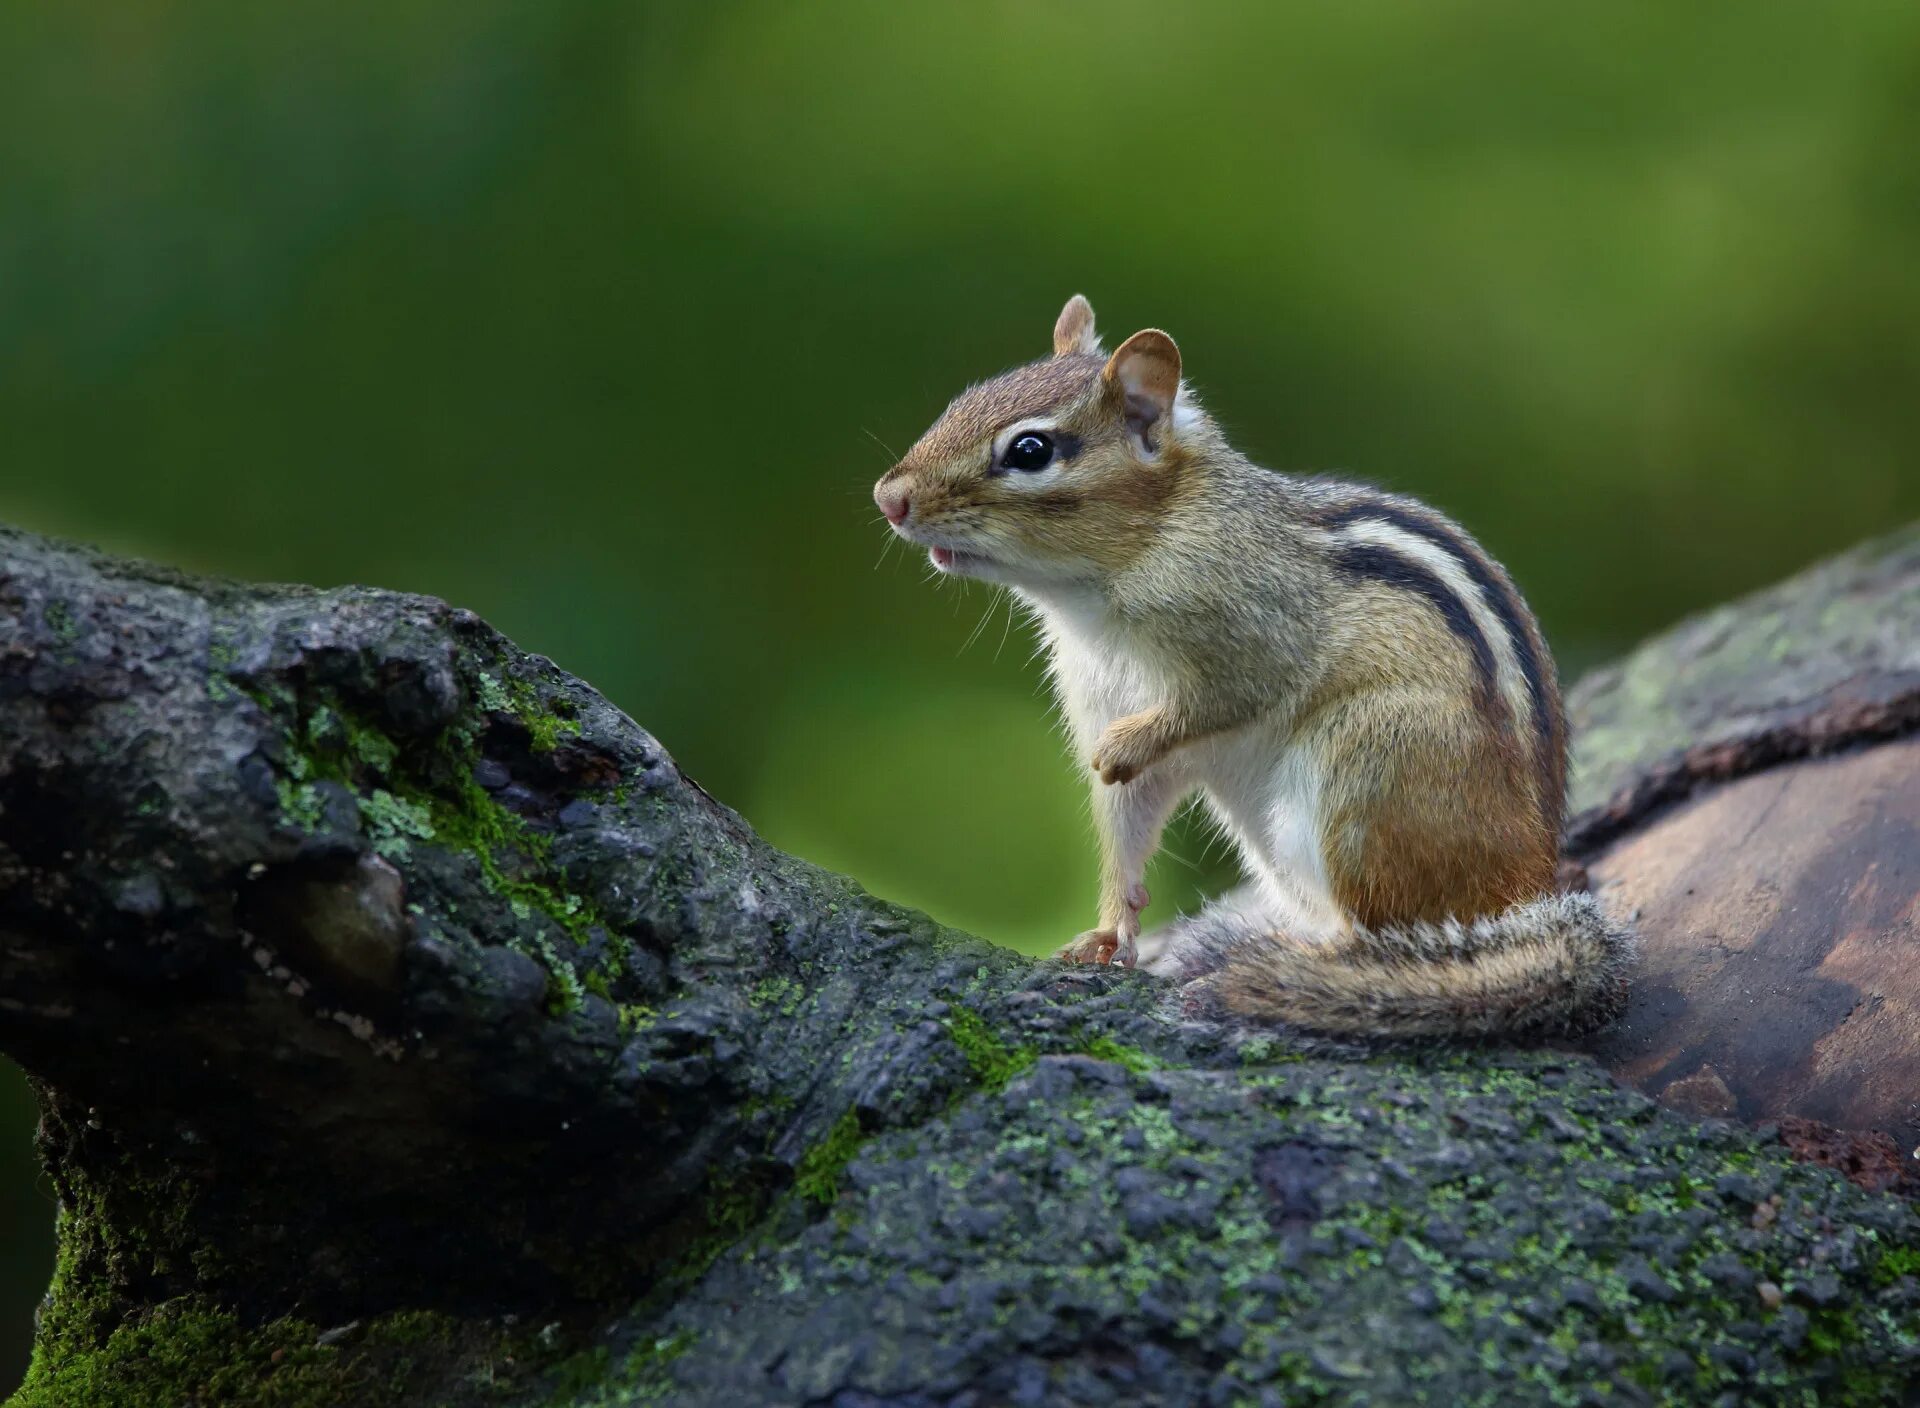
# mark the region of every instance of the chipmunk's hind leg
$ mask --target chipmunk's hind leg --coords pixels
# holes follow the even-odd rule
[[[1220,970],[1236,951],[1248,944],[1267,941],[1274,932],[1275,920],[1270,906],[1258,885],[1250,882],[1211,901],[1197,913],[1179,917],[1144,937],[1141,944],[1150,955],[1141,965],[1145,970],[1183,983]]]

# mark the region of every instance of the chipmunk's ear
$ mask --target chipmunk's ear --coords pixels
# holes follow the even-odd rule
[[[1181,379],[1181,358],[1177,346],[1167,333],[1151,328],[1132,335],[1112,354],[1102,376],[1111,393],[1121,398],[1128,427],[1150,454],[1156,450],[1160,428],[1170,421]]]
[[[1086,298],[1076,293],[1067,302],[1060,313],[1053,330],[1053,348],[1056,357],[1071,354],[1100,355],[1101,349],[1095,329],[1094,311]]]

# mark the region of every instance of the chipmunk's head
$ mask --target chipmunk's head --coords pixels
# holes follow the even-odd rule
[[[1053,329],[1053,355],[964,390],[899,463],[877,482],[873,496],[896,534],[926,548],[939,571],[1030,587],[1095,581],[1132,563],[1152,540],[1157,523],[1189,468],[1188,441],[1200,425],[1199,412],[1181,392],[1181,356],[1171,337],[1159,330],[1138,331],[1109,356],[1103,353],[1088,300],[1076,294],[1065,306]]]

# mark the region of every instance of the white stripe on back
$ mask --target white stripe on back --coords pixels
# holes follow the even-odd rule
[[[1393,552],[1427,569],[1462,603],[1488,642],[1495,658],[1497,686],[1523,736],[1531,736],[1530,698],[1516,646],[1501,619],[1468,574],[1458,556],[1437,544],[1382,519],[1358,518],[1331,531],[1335,542],[1376,546]]]

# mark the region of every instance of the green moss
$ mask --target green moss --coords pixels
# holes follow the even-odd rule
[[[607,1384],[614,1390],[618,1401],[627,1404],[665,1402],[672,1388],[669,1367],[694,1345],[697,1337],[690,1330],[645,1341],[633,1351]]]
[[[1884,1249],[1875,1265],[1874,1277],[1876,1285],[1889,1286],[1903,1277],[1920,1276],[1920,1247],[1894,1246]]]
[[[1109,1078],[1082,1078],[1077,1095],[993,1106],[989,1119],[883,1132],[861,1143],[862,1186],[811,1239],[743,1250],[734,1267],[757,1279],[758,1296],[826,1302],[884,1284],[908,1288],[902,1316],[928,1313],[952,1244],[911,1230],[954,1207],[995,1212],[994,1231],[960,1257],[981,1316],[968,1330],[1046,1333],[1048,1306],[1064,1306],[1061,1335],[1154,1299],[1175,1341],[1219,1350],[1221,1380],[1264,1386],[1276,1401],[1422,1404],[1583,1403],[1597,1378],[1582,1356],[1611,1355],[1598,1377],[1645,1384],[1659,1402],[1898,1403],[1920,1328],[1904,1288],[1877,1297],[1863,1283],[1892,1286],[1920,1266],[1920,1254],[1900,1231],[1866,1234],[1861,1265],[1849,1272],[1841,1249],[1830,1263],[1850,1291],[1844,1301],[1816,1311],[1800,1284],[1821,1268],[1807,1257],[1836,1198],[1828,1174],[1791,1165],[1761,1145],[1681,1129],[1657,1118],[1550,1057],[1499,1058],[1475,1052],[1337,1062],[1313,1058],[1240,1077],[1260,1098],[1221,1102],[1209,1077],[1185,1084],[1174,1061],[1150,1098]],[[1373,1307],[1391,1324],[1411,1293],[1442,1350],[1431,1369],[1346,1330]],[[1514,1164],[1458,1157],[1480,1120],[1534,1172],[1567,1216],[1537,1215],[1495,1176]],[[1752,1238],[1745,1209],[1714,1191],[1721,1174],[1752,1168],[1780,1197],[1780,1237]],[[1276,1231],[1274,1193],[1262,1180],[1258,1151],[1280,1141],[1297,1145],[1303,1165],[1297,1224]],[[973,1010],[948,1023],[983,1083],[1003,1076],[1017,1060]],[[1725,1278],[1729,1263],[1785,1288],[1790,1306],[1779,1312]],[[1773,1315],[1806,1316],[1805,1337],[1768,1357]],[[807,1157],[807,1169],[841,1167],[848,1127]],[[1076,1146],[1101,1151],[1095,1169],[1060,1160],[1069,1128]],[[1125,1065],[1126,1046],[1096,1048],[1097,1037],[1078,1046]],[[1648,1258],[1628,1249],[1650,1235],[1671,1246]],[[1099,1252],[1078,1239],[1090,1225],[1103,1229]],[[1584,1295],[1561,1302],[1558,1289],[1578,1282]],[[1153,1174],[1151,1180],[1114,1178],[1127,1167]]]
[[[444,1343],[453,1335],[459,1322],[442,1313],[423,1310],[409,1310],[395,1313],[378,1321],[366,1332],[367,1338],[395,1346],[428,1345]]]
[[[561,1362],[552,1372],[547,1403],[552,1408],[579,1403],[584,1396],[605,1384],[611,1365],[611,1353],[607,1346],[601,1345],[579,1353]]]
[[[315,1408],[344,1404],[389,1408],[449,1401],[461,1384],[483,1382],[506,1389],[527,1379],[553,1358],[515,1340],[501,1324],[413,1308],[349,1325],[327,1325],[296,1315],[257,1316],[248,1305],[222,1301],[203,1288],[222,1279],[225,1265],[216,1250],[196,1240],[195,1208],[206,1187],[188,1176],[147,1169],[125,1158],[84,1169],[68,1166],[60,1176],[59,1252],[28,1375],[7,1408]],[[61,1120],[56,1106],[46,1118]]]
[[[529,725],[530,745],[535,752],[553,752],[557,747],[562,734],[576,734],[580,731],[577,721],[560,718],[550,714],[540,714],[522,718]]]
[[[784,1017],[794,1016],[806,994],[806,989],[792,978],[776,975],[759,980],[749,992],[749,1002],[756,1008],[773,1007]]]
[[[527,947],[549,969],[557,1010],[572,1010],[589,990],[608,996],[624,971],[627,946],[586,899],[572,890],[553,856],[552,842],[472,781],[472,770],[480,755],[474,725],[458,720],[425,746],[401,747],[370,719],[328,691],[303,699],[283,687],[250,686],[247,691],[264,710],[289,720],[276,792],[282,818],[293,828],[312,835],[325,821],[325,799],[317,784],[332,781],[352,791],[372,849],[390,861],[403,861],[416,843],[430,843],[473,857],[484,885],[519,917],[546,919],[573,948],[592,944],[596,928],[610,934],[600,966],[582,974],[546,935],[537,935]],[[475,693],[483,709],[526,719],[538,692],[518,680],[506,686],[482,672]],[[569,721],[543,711],[554,732],[566,732]]]
[[[833,1125],[825,1139],[804,1155],[796,1171],[795,1188],[801,1196],[823,1206],[831,1205],[838,1197],[840,1176],[865,1139],[856,1113],[850,1109]]]
[[[115,1287],[127,1279],[211,1268],[209,1256],[186,1246],[192,1192],[141,1179],[129,1166],[113,1173],[111,1202],[85,1181],[71,1183],[61,1217],[59,1257],[27,1377],[8,1408],[173,1408],[187,1404],[245,1408],[309,1408],[348,1403],[378,1408],[423,1402],[422,1389],[457,1366],[511,1358],[497,1329],[425,1311],[399,1312],[321,1343],[323,1327],[297,1316],[278,1316],[257,1324],[202,1294],[184,1294],[130,1310],[117,1299]]]
[[[1099,1036],[1078,1047],[1079,1053],[1122,1066],[1135,1073],[1143,1073],[1164,1068],[1164,1063],[1145,1051],[1116,1041],[1106,1036]]]
[[[1549,1342],[1598,1338],[1637,1355],[1624,1372],[1651,1389],[1673,1391],[1670,1352],[1690,1354],[1697,1365],[1690,1387],[1705,1401],[1743,1387],[1739,1373],[1706,1352],[1719,1341],[1719,1327],[1759,1314],[1759,1306],[1730,1305],[1703,1268],[1713,1258],[1735,1257],[1761,1276],[1792,1288],[1794,1268],[1783,1248],[1741,1246],[1731,1224],[1717,1219],[1703,1222],[1682,1253],[1665,1258],[1653,1272],[1672,1292],[1671,1301],[1646,1297],[1620,1273],[1613,1248],[1596,1246],[1570,1229],[1549,1228],[1535,1235],[1504,1236],[1498,1204],[1478,1175],[1467,1174],[1457,1187],[1433,1188],[1419,1205],[1348,1202],[1316,1225],[1315,1232],[1329,1247],[1351,1248],[1315,1267],[1311,1283],[1315,1296],[1359,1303],[1405,1291],[1408,1261],[1422,1267],[1442,1325],[1479,1343],[1492,1371],[1506,1364],[1491,1326],[1511,1324],[1519,1288],[1583,1281],[1595,1287],[1601,1306],[1591,1319],[1583,1310],[1544,1330]],[[1538,1116],[1541,1088],[1527,1070],[1474,1067],[1470,1058],[1452,1053],[1438,1058],[1427,1075],[1441,1077],[1447,1107],[1505,1096],[1526,1137],[1564,1133],[1571,1111],[1561,1106],[1551,1129]],[[1655,1179],[1595,1178],[1581,1185],[1609,1205],[1623,1226],[1636,1218],[1676,1227],[1701,1201],[1711,1181],[1677,1168]],[[1852,1349],[1866,1342],[1860,1317],[1873,1311],[1858,1305],[1813,1312],[1800,1360],[1846,1362]],[[1329,1142],[1351,1128],[1337,1074],[1328,1087],[1297,1089],[1289,1127],[1296,1135],[1321,1125]],[[1821,1403],[1891,1403],[1899,1391],[1883,1367],[1821,1398]],[[1426,1239],[1444,1228],[1448,1245],[1500,1241],[1503,1255],[1491,1274]],[[1544,1402],[1556,1402],[1564,1384],[1533,1361],[1520,1370]],[[1576,1159],[1583,1148],[1604,1160],[1613,1131],[1574,1116],[1591,1130],[1582,1145],[1568,1149]],[[1267,1269],[1263,1252],[1253,1251],[1235,1274],[1244,1281]],[[1170,1127],[1159,1135],[1146,1131],[1146,1146],[1178,1147],[1179,1133]],[[1733,1167],[1755,1162],[1750,1152],[1728,1150],[1716,1157]],[[1881,1258],[1897,1269],[1920,1255],[1901,1247]],[[1891,1339],[1913,1342],[1915,1326],[1890,1327]],[[1386,1270],[1386,1248],[1395,1248],[1405,1257],[1398,1270]],[[1425,1123],[1416,1106],[1400,1118],[1411,1128]],[[1248,1336],[1248,1351],[1258,1351],[1267,1332],[1258,1329]],[[1251,1249],[1263,1230],[1253,1224],[1245,1241]]]
[[[570,889],[552,856],[551,840],[530,830],[523,820],[491,797],[465,774],[471,769],[461,772],[447,790],[417,796],[425,806],[435,838],[453,849],[464,851],[478,861],[487,889],[525,913],[540,913],[553,922],[576,945],[586,944],[594,927],[605,927],[602,919],[589,903]]]
[[[482,710],[489,713],[508,715],[516,719],[527,729],[532,750],[538,753],[553,752],[562,737],[579,734],[580,724],[568,711],[571,703],[562,699],[550,706],[533,684],[513,676],[504,683],[492,674],[481,672],[477,677],[476,701]]]
[[[399,747],[375,726],[352,711],[338,710],[322,702],[308,715],[303,730],[311,755],[322,761],[338,764],[340,753],[381,775],[392,772],[400,753]],[[339,780],[348,780],[345,769],[339,767]]]
[[[953,1011],[944,1024],[970,1066],[976,1079],[989,1090],[1001,1090],[1016,1076],[1032,1066],[1037,1057],[1036,1048],[1025,1045],[1010,1048],[973,1009],[955,1004]]]
[[[634,1405],[669,1402],[673,1389],[669,1367],[697,1341],[693,1333],[684,1331],[667,1336],[644,1339],[618,1362],[608,1348],[600,1345],[565,1362],[555,1371],[547,1401],[548,1408],[629,1408]]]
[[[24,1385],[12,1401],[12,1408],[120,1408],[170,1408],[193,1402],[244,1405],[295,1405],[381,1400],[354,1396],[366,1386],[343,1383],[337,1371],[338,1351],[316,1345],[317,1328],[309,1322],[285,1318],[253,1330],[244,1330],[232,1313],[203,1309],[196,1301],[171,1301],[117,1327],[98,1345],[51,1344],[43,1337]]]
[[[483,1385],[492,1399],[527,1383],[552,1356],[490,1323],[466,1321],[431,1311],[404,1311],[357,1326],[338,1327],[322,1342],[323,1326],[289,1315],[255,1325],[201,1297],[189,1295],[146,1309],[90,1342],[53,1344],[43,1334],[26,1380],[7,1408],[181,1408],[181,1404],[225,1408],[402,1408],[474,1397],[462,1387]]]
[[[661,1236],[658,1259],[667,1269],[655,1284],[649,1301],[660,1306],[668,1303],[673,1294],[697,1281],[718,1259],[742,1240],[766,1215],[773,1202],[765,1175],[759,1172],[736,1172],[724,1175],[705,1193],[693,1214],[680,1219]]]

